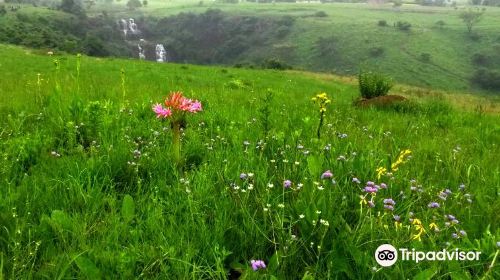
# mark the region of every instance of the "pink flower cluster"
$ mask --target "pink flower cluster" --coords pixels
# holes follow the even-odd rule
[[[172,92],[169,96],[165,101],[165,107],[159,103],[154,105],[152,109],[156,114],[158,118],[166,118],[170,116],[175,112],[185,112],[196,113],[202,111],[202,107],[201,102],[184,97],[182,92]]]

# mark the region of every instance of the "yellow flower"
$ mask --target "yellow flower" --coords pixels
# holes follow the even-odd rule
[[[377,175],[377,179],[380,179],[381,176],[386,174],[387,173],[387,169],[384,167],[380,167],[376,169]]]
[[[433,228],[435,230],[439,230],[438,226],[434,222],[430,224],[429,227],[432,231]]]
[[[360,196],[360,205],[364,205],[362,204],[366,205],[367,203],[367,201],[365,197],[361,195]]]
[[[402,228],[402,223],[397,221],[394,222],[396,230],[397,231]]]
[[[416,231],[416,233],[412,234],[412,240],[416,240],[421,241],[421,236],[426,232],[421,221],[420,220],[415,218],[412,222]]]

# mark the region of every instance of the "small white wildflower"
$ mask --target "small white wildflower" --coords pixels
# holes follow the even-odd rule
[[[281,203],[277,205],[279,208],[284,208],[285,206],[285,205]]]
[[[301,219],[305,218],[305,215],[304,214],[300,214],[299,217]]]

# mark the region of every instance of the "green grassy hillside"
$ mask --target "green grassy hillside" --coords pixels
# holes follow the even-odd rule
[[[498,258],[500,242],[498,194],[500,186],[498,158],[500,138],[499,115],[475,109],[472,103],[465,112],[430,93],[417,99],[418,90],[401,87],[396,90],[415,93],[407,103],[379,108],[361,108],[351,105],[358,95],[356,86],[331,76],[310,73],[151,63],[142,61],[69,56],[36,55],[32,50],[0,45],[0,279],[54,278],[127,279],[137,278],[160,279],[329,279],[426,279],[433,278],[472,279],[499,279]],[[473,261],[399,261],[391,268],[380,267],[373,258],[376,247],[384,243],[420,251],[481,251],[480,259]],[[184,116],[180,160],[175,161],[174,130],[168,119],[157,119],[151,108],[153,104],[163,101],[170,91],[179,91],[202,102],[203,112]],[[330,99],[317,137],[321,109],[311,98],[324,91]],[[253,271],[250,260],[263,260],[268,268]],[[379,187],[376,195],[366,192],[370,180]]]
[[[482,66],[473,63],[474,54],[482,54],[490,57],[499,64],[498,49],[500,38],[497,31],[500,25],[500,8],[488,7],[482,19],[473,29],[478,38],[472,40],[467,33],[466,27],[458,15],[466,8],[438,7],[425,7],[414,5],[405,5],[399,8],[394,8],[390,5],[350,4],[297,4],[293,3],[263,4],[247,3],[233,4],[207,3],[199,5],[199,1],[186,2],[182,5],[152,1],[148,6],[134,12],[116,12],[122,15],[150,15],[162,17],[183,12],[202,13],[208,8],[220,9],[235,15],[253,15],[261,17],[293,16],[296,20],[291,33],[286,38],[271,41],[271,45],[256,46],[239,58],[242,61],[257,62],[270,57],[276,57],[293,66],[309,70],[331,71],[340,74],[355,75],[361,65],[378,69],[391,75],[400,82],[433,88],[453,90],[468,90],[479,87],[470,84],[475,71]],[[410,31],[402,31],[392,26],[399,21],[409,22],[411,26]],[[385,20],[389,26],[384,27],[378,26],[378,20]],[[320,36],[326,39],[326,45],[318,45]],[[326,17],[316,16],[317,12],[324,12]],[[443,20],[444,26],[435,24]],[[428,54],[429,59],[422,58]]]
[[[293,3],[261,4],[246,2],[238,4],[223,4],[212,1],[152,1],[147,6],[132,11],[125,7],[125,1],[111,4],[98,3],[87,11],[88,18],[79,18],[55,11],[26,6],[15,12],[8,10],[6,15],[0,16],[0,41],[38,48],[60,50],[75,53],[79,52],[99,56],[120,56],[137,57],[138,36],[125,41],[116,23],[119,18],[135,18],[147,42],[148,58],[153,60],[155,43],[162,43],[166,46],[170,61],[199,64],[254,65],[259,68],[264,61],[275,58],[298,69],[327,72],[345,75],[356,75],[360,67],[371,68],[389,74],[398,82],[439,90],[499,93],[498,82],[500,75],[500,36],[497,31],[500,27],[500,7],[487,7],[481,21],[474,26],[472,35],[468,34],[466,26],[458,16],[467,7],[428,7],[406,4],[399,8],[394,8],[390,5],[350,4],[297,4]],[[412,26],[407,32],[394,26],[398,22],[408,22]],[[220,9],[224,13],[194,17],[204,13],[209,9]],[[193,13],[193,16],[173,17],[181,13]],[[378,26],[381,20],[385,20],[388,26]]]

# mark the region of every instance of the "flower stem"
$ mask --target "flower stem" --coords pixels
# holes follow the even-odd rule
[[[174,159],[176,164],[180,171],[181,165],[181,157],[180,152],[181,148],[180,133],[181,135],[180,128],[180,122],[175,121],[174,123],[173,121],[173,128],[172,126],[173,132],[172,151]]]

